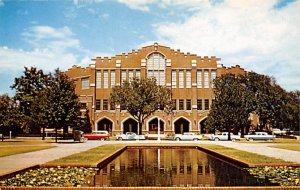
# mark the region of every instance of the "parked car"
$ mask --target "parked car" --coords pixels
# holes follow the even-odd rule
[[[271,135],[270,135],[266,132],[255,132],[254,134],[246,135],[245,134],[245,139],[249,141],[258,140],[271,140],[275,138],[275,136]]]
[[[222,133],[218,135],[214,135],[214,133],[211,137],[211,140],[218,141],[224,141],[228,140],[228,137],[229,133],[227,132],[222,132]],[[232,133],[230,133],[230,137],[232,141],[239,140],[240,140],[240,135],[235,135]]]
[[[174,139],[174,140],[179,141],[190,141],[188,140],[193,141],[191,140],[196,141],[203,139],[202,138],[202,136],[201,135],[197,135],[194,133],[190,132],[186,132],[182,134],[175,134]]]
[[[94,131],[91,133],[83,134],[83,137],[88,139],[89,140],[102,140],[100,141],[108,140],[109,138],[109,133],[106,131]]]
[[[287,131],[283,129],[284,130],[281,130],[277,128],[273,128],[273,134],[276,135],[286,135]]]
[[[132,132],[126,132],[126,134],[124,134],[116,135],[116,139],[120,141],[125,140],[145,140],[145,136],[143,135],[137,135],[136,133]]]

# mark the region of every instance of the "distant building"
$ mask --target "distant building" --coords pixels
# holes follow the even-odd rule
[[[219,58],[205,56],[203,57],[188,53],[183,53],[178,50],[174,50],[168,47],[156,44],[147,46],[137,50],[112,57],[96,57],[91,64],[87,68],[73,67],[66,72],[68,76],[75,80],[76,86],[76,92],[79,96],[82,107],[82,111],[89,108],[93,130],[106,130],[113,134],[129,132],[137,132],[137,123],[129,113],[125,110],[121,110],[120,106],[110,104],[110,95],[113,86],[120,86],[124,80],[129,80],[134,77],[144,78],[147,77],[156,77],[158,85],[164,85],[172,90],[172,97],[176,108],[173,114],[167,115],[161,111],[157,111],[146,120],[143,127],[143,133],[156,134],[158,130],[158,118],[161,122],[161,133],[170,134],[188,132],[199,132],[204,133],[203,128],[204,123],[214,99],[213,86],[212,82],[216,77],[226,73],[241,74],[245,74],[245,70],[238,66],[227,68],[222,65]]]

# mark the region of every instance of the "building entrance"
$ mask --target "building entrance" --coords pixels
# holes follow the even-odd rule
[[[158,132],[158,120],[159,119],[155,118],[151,120],[148,125],[149,125],[149,134],[157,134]],[[163,134],[164,132],[164,123],[160,118],[160,134]]]
[[[131,118],[127,119],[127,120],[123,122],[123,133],[125,134],[127,132],[133,132],[137,134],[138,130],[137,131],[138,126],[138,122]]]
[[[112,121],[108,120],[110,119],[105,118],[103,119],[98,122],[98,126],[97,129],[100,130],[104,130],[110,132],[112,131],[112,127],[113,125]]]
[[[175,134],[183,134],[185,132],[189,132],[189,125],[190,125],[188,120],[184,119],[185,118],[181,118],[177,120],[174,124]]]

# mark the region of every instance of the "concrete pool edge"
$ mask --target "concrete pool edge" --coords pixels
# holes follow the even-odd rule
[[[291,164],[287,163],[281,164],[250,164],[231,157],[226,155],[221,154],[207,148],[201,147],[201,145],[154,145],[148,144],[150,145],[127,145],[119,149],[102,159],[97,163],[89,164],[91,165],[79,164],[45,164],[35,165],[2,175],[0,175],[0,180],[24,171],[41,167],[58,167],[56,166],[65,167],[73,166],[76,167],[101,167],[105,165],[121,154],[121,153],[127,149],[146,148],[150,148],[155,149],[160,148],[171,149],[169,148],[181,149],[186,148],[199,150],[228,163],[233,164],[240,167],[253,167],[276,166],[295,166],[299,167],[300,164]],[[103,190],[108,189],[108,190],[119,189],[127,189],[131,190],[135,189],[140,190],[145,189],[149,190],[160,189],[170,190],[181,189],[197,189],[201,190],[208,189],[217,189],[215,190],[224,189],[272,189],[272,190],[276,189],[280,190],[285,189],[299,189],[299,186],[259,186],[247,187],[243,186],[237,187],[232,186],[230,187],[92,187],[94,189],[99,189]],[[91,187],[12,187],[13,186],[7,187],[0,187],[1,190],[6,189],[22,189],[26,190],[33,189],[77,189],[77,190],[82,189],[91,189]]]

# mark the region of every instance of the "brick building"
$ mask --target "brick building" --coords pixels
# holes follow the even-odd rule
[[[82,107],[90,110],[90,116],[93,130],[107,130],[113,134],[124,133],[130,131],[137,132],[137,123],[129,113],[125,110],[121,110],[119,105],[110,105],[110,95],[113,86],[121,85],[123,81],[135,77],[145,78],[146,77],[156,77],[158,85],[164,85],[172,90],[172,98],[176,106],[173,114],[168,115],[161,111],[158,111],[149,117],[144,124],[142,133],[157,134],[158,130],[158,118],[160,121],[161,133],[170,134],[186,132],[199,132],[203,133],[203,125],[212,103],[214,99],[213,86],[212,82],[216,77],[226,73],[245,74],[244,70],[238,66],[227,68],[220,63],[220,58],[204,56],[203,57],[188,53],[183,53],[178,50],[174,50],[168,47],[156,44],[147,46],[129,53],[124,53],[111,57],[96,57],[88,68],[74,67],[65,72],[76,82],[76,92],[79,96]]]

